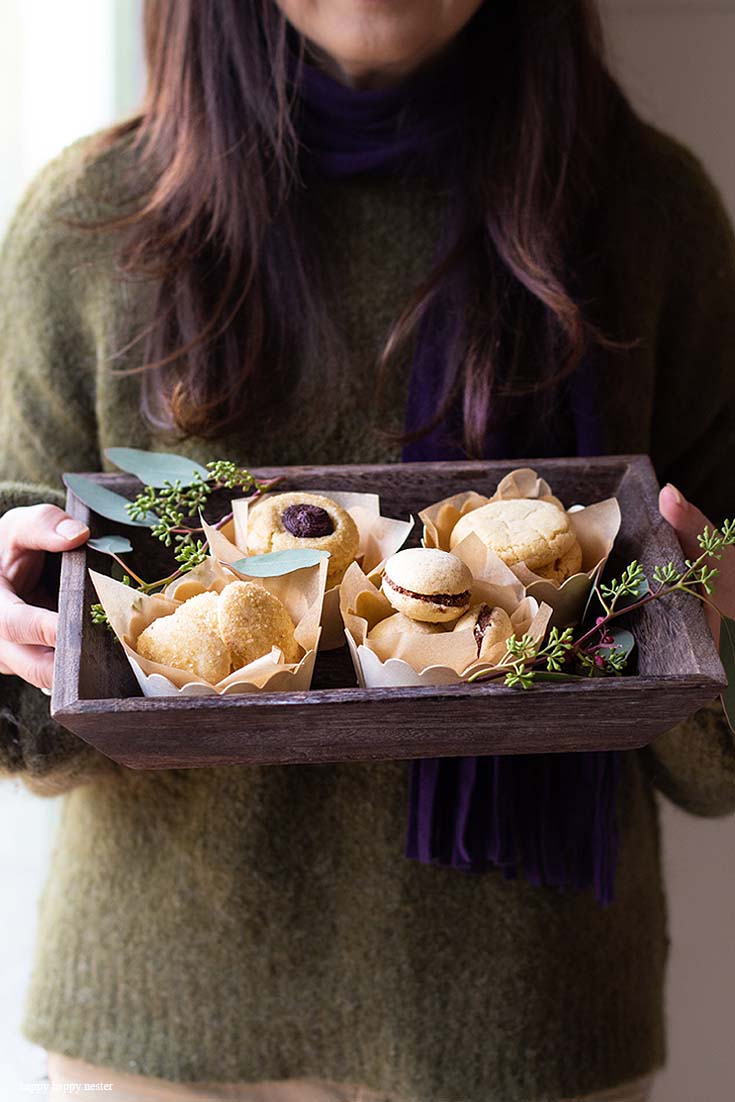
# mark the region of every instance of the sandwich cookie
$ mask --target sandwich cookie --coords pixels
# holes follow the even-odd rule
[[[426,635],[441,633],[445,632],[445,626],[440,623],[434,623],[412,619],[401,613],[396,612],[378,623],[373,628],[368,634],[368,640],[379,643],[389,638],[394,638],[395,634]]]
[[[497,606],[492,607],[485,603],[479,603],[472,606],[468,612],[461,617],[453,627],[454,632],[465,630],[470,628],[474,629],[474,636],[477,646],[478,658],[487,639],[488,646],[504,642],[514,635],[514,629],[509,616],[505,610]]]
[[[411,619],[433,623],[446,623],[454,621],[470,608],[473,579],[469,568],[453,554],[436,549],[412,548],[397,552],[386,561],[381,589],[393,608]]]

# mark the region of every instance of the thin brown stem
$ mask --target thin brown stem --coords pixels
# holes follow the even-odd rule
[[[140,586],[144,586],[146,583],[121,559],[114,553],[110,553],[112,558],[114,559],[123,570],[125,574],[133,578]]]

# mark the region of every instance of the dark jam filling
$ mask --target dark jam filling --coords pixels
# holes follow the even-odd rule
[[[445,593],[427,595],[414,592],[399,586],[386,576],[385,580],[389,587],[396,592],[407,596],[411,598],[436,604],[447,607],[460,607],[468,602],[470,597],[470,591],[465,591],[458,594],[443,594]]]
[[[284,511],[281,518],[284,528],[297,538],[318,538],[330,535],[334,532],[334,526],[332,520],[327,511],[316,505],[305,503],[290,505]]]

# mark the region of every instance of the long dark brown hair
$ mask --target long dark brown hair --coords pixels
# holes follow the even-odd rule
[[[316,217],[300,187],[297,138],[287,78],[287,24],[274,0],[145,0],[145,29],[148,87],[141,115],[107,134],[108,143],[132,137],[149,184],[134,211],[111,223],[124,233],[119,262],[124,272],[156,281],[153,319],[141,336],[144,412],[156,423],[193,436],[213,437],[234,429],[254,405],[274,406],[293,381],[294,364],[306,364],[339,339],[326,315],[314,238]],[[388,334],[376,370],[383,377],[411,343],[424,314],[457,263],[467,265],[473,290],[451,372],[445,405],[462,400],[466,453],[481,454],[485,434],[509,394],[549,390],[575,370],[587,349],[606,345],[606,338],[586,315],[577,284],[586,228],[594,216],[613,133],[627,105],[604,65],[599,17],[592,0],[492,0],[482,6],[465,31],[471,95],[467,110],[466,229],[448,261],[430,272],[405,305]]]

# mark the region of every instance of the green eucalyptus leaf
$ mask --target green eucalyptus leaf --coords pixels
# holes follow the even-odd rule
[[[234,568],[242,573],[255,577],[270,577],[284,575],[288,573],[318,564],[323,556],[328,556],[330,552],[311,548],[293,548],[244,558],[232,564]]]
[[[204,467],[190,459],[173,453],[160,453],[125,447],[112,447],[105,450],[106,457],[120,469],[139,478],[144,485],[159,488],[178,480],[182,486],[191,485],[197,475],[206,481],[210,476],[210,472]]]
[[[593,601],[597,601],[596,615],[602,614],[602,607],[599,602],[598,587],[599,576],[595,579],[588,593],[584,609],[579,619],[580,624],[585,623],[591,608]]]
[[[720,644],[720,657],[728,680],[728,684],[721,694],[723,709],[731,730],[735,733],[735,621],[723,615],[721,623]]]
[[[133,526],[149,527],[157,523],[158,519],[151,511],[146,514],[145,519],[133,520],[127,511],[128,499],[108,489],[102,485],[83,475],[77,474],[65,474],[64,479],[65,483],[83,503],[98,514],[112,520]]]
[[[597,651],[604,656],[611,652],[624,653],[627,658],[631,653],[635,645],[635,638],[631,632],[622,628],[609,626],[604,629],[614,639],[614,643],[609,646],[600,646]]]
[[[107,554],[124,554],[133,551],[132,545],[128,539],[124,537],[116,535],[108,535],[87,541],[87,546],[92,549]]]

